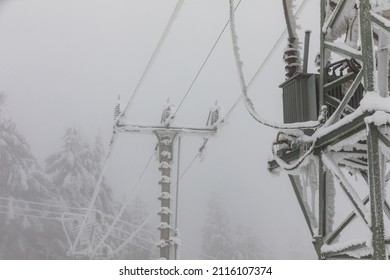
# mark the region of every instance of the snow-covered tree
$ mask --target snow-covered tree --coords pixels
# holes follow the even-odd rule
[[[251,228],[242,226],[243,225],[238,225],[235,232],[234,240],[233,245],[234,243],[234,259],[243,260],[251,260],[264,259],[263,249],[258,236]]]
[[[79,130],[74,127],[68,127],[63,138],[63,145],[61,151],[53,154],[46,159],[46,172],[52,179],[52,193],[59,199],[65,201],[66,205],[73,207],[79,207],[83,208],[88,207],[98,179],[100,175],[103,155],[104,151],[101,139],[97,137],[94,147],[92,147],[87,143],[82,140]],[[112,191],[104,179],[101,188],[98,198],[94,207],[110,213],[113,213],[112,202]]]
[[[264,257],[262,252],[263,250],[258,237],[249,227],[245,227],[239,224],[237,225],[232,225],[222,204],[219,197],[214,196],[209,202],[208,207],[208,214],[206,222],[202,230],[202,242],[203,258],[208,259],[226,260],[233,259],[263,259]]]
[[[9,115],[5,107],[5,95],[0,93],[0,210],[0,259],[39,259],[54,258],[58,257],[58,250],[62,245],[60,241],[50,233],[57,230],[59,225],[55,226],[49,221],[39,218],[39,212],[35,211],[31,204],[24,202],[25,200],[44,203],[50,202],[50,195],[47,189],[48,181],[30,150],[30,148],[24,137],[17,131],[16,126]],[[52,231],[46,231],[49,227]]]
[[[215,197],[209,201],[208,206],[208,214],[206,222],[202,230],[202,241],[203,239],[202,248],[203,252],[206,259],[208,258],[221,260],[234,259],[234,249],[232,237],[232,231],[231,233],[229,222],[226,213],[218,199]]]

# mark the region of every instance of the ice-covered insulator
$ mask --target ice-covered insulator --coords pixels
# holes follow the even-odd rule
[[[217,100],[214,105],[210,108],[209,117],[208,115],[207,125],[211,127],[215,127],[220,123],[223,116],[223,114],[222,107],[218,104]]]
[[[300,52],[296,43],[295,44],[296,38],[292,38],[294,37],[288,39],[288,45],[286,49],[285,50],[283,58],[286,64],[285,68],[286,72],[286,77],[289,78],[302,71],[301,64]]]
[[[116,104],[114,108],[114,119],[116,119],[121,115],[120,100],[120,96],[118,95],[117,103]]]
[[[170,117],[171,113],[171,109],[172,108],[168,107],[164,109],[162,115],[161,119],[161,123],[165,123],[168,118]]]
[[[212,111],[211,114],[211,125],[214,125],[219,119],[219,110],[215,109],[217,110]]]
[[[170,126],[169,125],[174,116],[172,110],[172,109],[174,106],[173,104],[169,103],[169,97],[167,101],[167,102],[163,109],[162,115],[160,123],[166,126]]]
[[[299,49],[289,48],[285,51],[284,60],[286,64],[285,68],[286,72],[286,77],[289,78],[293,76],[299,72],[301,72],[301,67],[299,53]]]

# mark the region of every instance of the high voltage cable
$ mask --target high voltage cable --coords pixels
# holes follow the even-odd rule
[[[98,194],[100,190],[103,179],[107,166],[108,161],[110,158],[112,154],[114,144],[117,138],[117,133],[114,131],[110,142],[108,151],[105,158],[100,175],[95,186],[95,189],[89,205],[86,213],[81,225],[79,233],[78,233],[74,242],[73,246],[71,246],[70,251],[74,251],[81,237],[83,229],[85,226],[88,218],[91,212],[97,198]]]
[[[320,121],[314,121],[302,123],[288,124],[283,124],[273,123],[268,121],[264,119],[259,115],[254,107],[253,102],[249,99],[248,94],[248,85],[246,84],[242,68],[243,64],[240,57],[239,49],[235,25],[234,0],[230,0],[230,24],[234,55],[240,82],[242,94],[239,99],[243,98],[247,109],[250,115],[256,120],[262,124],[269,127],[280,129],[299,129],[316,128],[320,126]],[[280,37],[276,44],[278,45],[281,41]],[[301,7],[305,4],[307,0],[304,0]],[[230,115],[232,109],[228,111]],[[234,103],[233,107],[237,105]],[[269,54],[266,59],[269,58]],[[286,32],[284,31],[282,35]],[[263,63],[260,69],[262,68]]]
[[[321,126],[321,122],[319,121],[302,123],[286,124],[282,124],[272,123],[262,118],[257,112],[251,100],[248,96],[248,87],[245,81],[243,70],[243,64],[241,60],[238,43],[238,39],[236,31],[235,23],[234,6],[234,0],[230,0],[230,21],[231,35],[235,60],[240,82],[242,93],[247,110],[252,117],[257,121],[262,124],[269,127],[280,129],[298,129],[313,128],[317,128]],[[314,150],[316,142],[314,141],[308,151],[293,164],[289,165],[284,168],[287,170],[291,170],[295,169],[301,165],[306,159]]]
[[[147,65],[142,74],[123,112],[122,118],[123,117],[124,118],[128,112],[131,107],[133,100],[135,97],[142,83],[150,69],[161,48],[163,45],[174,22],[176,18],[179,13],[181,8],[183,5],[184,0],[178,0],[174,10],[160,38],[158,43],[155,48],[149,60]]]
[[[128,202],[129,203],[133,196],[141,181],[144,176],[149,165],[154,155],[154,153],[152,153],[142,171],[137,181],[133,187],[126,200],[122,205],[122,206],[119,212],[115,215],[115,219],[114,220],[111,224],[106,233],[92,252],[92,254],[96,252],[96,251],[103,243],[107,238],[116,224],[119,220],[127,206]]]
[[[132,102],[146,75],[152,65],[154,60],[159,52],[169,32],[171,27],[181,8],[184,0],[178,0],[174,10],[155,49],[135,89],[126,106],[122,115],[122,119],[125,117],[132,104]],[[103,177],[105,168],[112,151],[114,142],[116,137],[116,133],[114,131],[112,138],[106,158],[104,162],[101,174],[95,188],[95,190],[89,206],[85,217],[82,223],[81,229],[80,230],[71,249],[73,252],[81,236],[83,228],[90,213],[91,209],[95,202],[98,194],[100,190],[101,181]]]
[[[181,100],[174,114],[174,116],[175,116],[181,107],[185,100],[188,95],[189,94],[198,78],[204,67],[208,61],[213,52],[215,48],[219,42],[222,36],[229,24],[230,20],[231,19],[229,19],[224,26],[220,33],[211,49],[206,57],[198,71],[186,92],[184,96]],[[242,0],[239,0],[239,1],[235,8],[234,9],[235,12],[239,6],[240,5]]]
[[[42,209],[23,208],[20,206],[14,205],[10,207],[9,205],[0,205],[2,207],[7,209],[11,208],[28,212],[28,211],[44,213],[51,214],[60,215],[65,214],[73,216],[82,216],[86,215],[83,213],[76,213],[74,212],[60,211],[65,208],[70,209],[76,211],[80,211],[85,212],[88,208],[80,208],[64,206],[52,204],[37,202],[12,198],[13,202],[18,202],[27,204],[30,206],[46,206],[52,208],[61,208],[55,212]],[[109,214],[105,213],[98,209],[94,208],[92,211],[100,212],[103,217],[109,219],[114,219],[115,217]],[[118,223],[132,227],[137,227],[140,226],[123,220],[119,220]],[[0,196],[0,201],[4,201],[9,202],[11,199],[9,198]],[[15,215],[24,215],[26,214],[20,213],[15,213]],[[45,218],[42,216],[35,216],[40,217]],[[73,217],[68,219],[74,219]],[[58,218],[52,218],[55,219],[60,219]],[[77,229],[81,227],[76,227]]]

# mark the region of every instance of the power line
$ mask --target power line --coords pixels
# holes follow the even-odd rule
[[[115,215],[115,219],[114,220],[111,224],[106,233],[92,252],[92,254],[96,252],[96,251],[103,243],[109,235],[112,230],[116,224],[119,220],[131,199],[132,198],[142,179],[145,174],[148,167],[154,155],[154,153],[152,153],[142,171],[137,181],[133,187],[126,200],[122,205],[122,206],[119,212]]]
[[[155,48],[149,60],[147,65],[142,74],[124,110],[122,117],[124,118],[128,112],[137,93],[140,88],[141,85],[150,69],[153,64],[153,63],[164,43],[173,24],[176,18],[179,13],[184,1],[185,0],[178,0],[174,10],[160,38],[158,43]]]
[[[316,128],[321,124],[318,122],[305,123],[287,124],[282,124],[272,123],[264,119],[258,114],[254,108],[252,101],[248,98],[248,89],[252,84],[257,77],[276,49],[280,44],[282,40],[287,33],[287,30],[285,29],[276,42],[248,84],[246,84],[243,73],[242,68],[242,63],[238,49],[237,36],[234,21],[235,19],[233,7],[233,1],[235,0],[230,0],[230,23],[232,35],[233,46],[237,68],[239,75],[242,92],[242,94],[236,101],[226,115],[225,119],[230,115],[237,106],[241,99],[244,99],[247,109],[251,116],[261,123],[267,126],[275,128],[284,129],[311,128]],[[298,10],[297,15],[300,13],[305,6],[308,0],[304,0]]]
[[[206,57],[190,85],[181,101],[180,102],[174,114],[174,116],[175,116],[181,107],[185,100],[188,95],[189,94],[198,78],[204,67],[208,61],[214,50],[220,40],[222,36],[229,24],[230,20],[231,19],[229,19],[224,26],[217,38],[214,44]],[[240,0],[234,9],[235,12],[239,6],[240,5],[242,0]]]
[[[100,175],[95,186],[95,189],[89,205],[78,234],[75,240],[73,246],[69,250],[74,251],[81,237],[82,232],[85,225],[95,203],[99,192],[100,190],[103,179],[107,166],[108,161],[110,158],[112,154],[114,144],[117,138],[117,134],[115,130],[114,129],[109,146],[109,148],[104,161]]]

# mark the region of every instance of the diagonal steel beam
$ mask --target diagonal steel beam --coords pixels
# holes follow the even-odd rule
[[[322,28],[322,32],[326,33],[325,32],[330,28],[331,30],[335,22],[339,17],[341,13],[342,12],[346,2],[346,0],[340,0],[337,4],[337,5],[327,21]]]
[[[371,11],[371,21],[384,30],[390,33],[390,21],[383,17]]]
[[[297,198],[299,205],[304,216],[305,220],[310,232],[312,237],[314,236],[314,233],[312,225],[306,208],[301,196],[300,191],[299,193],[298,187],[296,183],[293,175],[289,175],[289,178],[293,187],[294,192]]]
[[[351,212],[348,216],[332,233],[328,235],[325,241],[326,244],[332,244],[332,243],[341,233],[357,216],[355,212]],[[366,196],[364,200],[363,199],[363,204],[365,205],[367,204],[369,200],[369,196]]]
[[[363,76],[363,70],[360,70],[357,76],[345,94],[339,106],[338,106],[336,110],[329,119],[325,125],[326,126],[332,125],[333,124],[340,119],[340,117],[342,113],[345,109],[353,95],[354,95],[362,80]]]
[[[370,226],[370,219],[368,211],[354,189],[346,178],[337,165],[327,154],[323,154],[323,159],[324,163],[327,167],[334,175],[339,181],[341,187],[349,199],[359,217],[363,220],[366,225]]]

